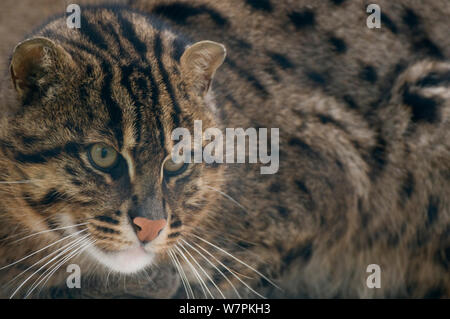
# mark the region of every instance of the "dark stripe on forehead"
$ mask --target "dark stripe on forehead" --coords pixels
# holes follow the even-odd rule
[[[125,50],[121,44],[122,42],[122,40],[117,32],[116,28],[115,27],[112,23],[107,23],[109,24],[103,24],[102,27],[104,32],[107,33],[115,39],[113,40],[117,46],[119,50],[119,52],[118,52],[120,57],[129,56],[128,52]]]
[[[136,105],[134,109],[135,117],[134,133],[136,142],[139,143],[141,136],[141,112],[140,108],[141,106],[137,98],[133,92],[131,85],[130,76],[137,70],[134,64],[128,64],[130,65],[121,66],[120,69],[121,79],[120,81],[121,85],[125,87],[131,100],[133,100],[135,105]],[[104,30],[109,34],[114,37],[116,44],[118,47],[121,58],[126,57],[131,60],[132,58],[131,53],[124,49],[122,43],[125,38],[131,43],[133,47],[137,50],[137,48],[134,44],[134,41],[129,40],[131,36],[127,32],[123,32],[132,25],[127,21],[124,22],[121,12],[117,15],[113,15],[116,21],[117,21],[122,32],[119,36],[115,27],[112,23],[109,23],[104,26]]]
[[[86,21],[86,15],[82,14],[81,17],[81,23],[82,27],[78,30],[86,37],[87,37],[90,43],[98,47],[103,50],[107,50],[108,46],[107,42],[103,36],[96,30],[95,26],[91,24],[87,19]]]
[[[154,48],[154,52],[158,65],[159,71],[162,77],[168,93],[172,102],[173,111],[172,114],[172,120],[175,127],[179,127],[180,123],[179,117],[181,110],[178,103],[173,90],[168,74],[164,66],[162,61],[163,49],[163,45],[161,37],[159,33],[155,34]]]
[[[105,58],[102,54],[108,54],[108,51],[103,51],[95,50],[84,44],[54,33],[51,33],[52,38],[55,38],[62,42],[79,50],[87,53],[95,57],[101,68],[103,76],[103,81],[100,94],[102,101],[106,108],[110,119],[108,126],[112,129],[120,150],[123,145],[122,118],[122,110],[120,107],[112,97],[113,67]],[[74,53],[81,54],[75,50],[67,48],[70,53]],[[86,63],[88,61],[81,61]]]
[[[125,87],[131,100],[135,101],[136,106],[134,110],[135,116],[135,138],[137,143],[139,143],[141,136],[141,106],[139,102],[137,97],[133,92],[130,79],[131,75],[141,68],[132,62],[128,62],[132,64],[120,65],[120,71],[121,77],[120,82],[123,87]],[[120,57],[125,58],[125,57],[129,60],[133,59],[132,55],[123,47],[123,42],[126,38],[132,45],[137,51],[137,49],[133,42],[129,39],[134,37],[130,36],[129,32],[123,32],[132,26],[128,21],[123,21],[122,14],[117,15],[113,15],[116,21],[121,29],[122,33],[121,35],[118,34],[115,26],[111,22],[103,25],[103,30],[114,38],[115,43],[118,48]],[[147,87],[145,91],[149,90]],[[142,73],[146,73],[142,71]]]
[[[150,83],[151,103],[154,112],[154,116],[158,130],[160,134],[160,142],[163,147],[165,142],[164,131],[161,119],[161,110],[159,107],[159,89],[153,76],[151,67],[150,65],[142,66],[138,66],[137,63],[133,65],[146,76],[148,77]],[[117,18],[122,32],[122,36],[128,40],[140,57],[143,64],[148,64],[147,55],[147,45],[138,37],[132,24],[129,20],[120,13]],[[140,142],[140,135],[142,114],[139,105],[135,109],[136,117],[136,125],[138,133],[136,136],[136,141]],[[145,101],[149,87],[141,81],[137,83],[140,90],[143,92]],[[134,70],[130,67],[125,71],[128,71],[128,81],[130,76]],[[135,98],[132,94],[129,84],[125,85],[129,91],[131,96]],[[125,76],[123,74],[122,83],[126,82]]]
[[[123,115],[122,110],[116,102],[112,97],[112,93],[113,71],[111,65],[104,60],[101,63],[101,68],[104,75],[103,82],[100,95],[102,100],[106,107],[109,114],[110,120],[108,126],[112,129],[117,140],[118,145],[119,149],[122,149],[123,143],[122,120]]]
[[[103,102],[108,112],[110,119],[108,125],[113,131],[120,150],[123,145],[122,118],[122,111],[120,107],[112,97],[113,67],[104,57],[90,49],[86,46],[80,43],[74,41],[68,40],[71,43],[75,45],[80,49],[93,55],[98,59],[103,75],[103,82],[100,94]],[[91,44],[98,48],[102,49],[101,52],[106,51],[107,53],[108,47],[107,42],[104,38],[88,20],[84,19],[82,22],[83,27],[79,29],[82,34],[86,36]]]
[[[147,52],[147,48],[146,44],[139,39],[137,35],[131,22],[124,17],[122,13],[118,13],[117,19],[121,29],[122,35],[124,37],[131,43],[135,50],[139,55],[145,59],[146,54]]]
[[[156,123],[157,129],[159,133],[160,143],[161,147],[164,147],[165,143],[164,127],[163,126],[161,119],[162,115],[162,111],[159,104],[159,88],[155,80],[150,67],[149,66],[148,73],[150,84],[151,94],[152,100],[152,104],[153,112]]]
[[[135,137],[136,143],[139,143],[141,138],[141,129],[142,131],[141,123],[141,117],[142,117],[140,104],[138,98],[133,92],[130,79],[131,75],[137,71],[133,65],[127,65],[121,67],[121,79],[120,81],[121,85],[125,87],[130,97],[134,102],[135,106],[134,110],[135,116]]]
[[[140,103],[136,103],[135,109],[135,113],[136,119],[135,117],[136,137],[136,143],[138,143],[141,141],[142,121],[142,104]],[[146,102],[148,96],[149,88],[146,80],[140,77],[136,80],[136,82],[137,86],[142,95],[142,99]]]

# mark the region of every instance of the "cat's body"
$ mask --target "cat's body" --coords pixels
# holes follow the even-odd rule
[[[76,62],[65,58],[66,68],[74,68],[86,61],[106,61],[91,72],[91,82],[83,87],[87,70],[75,71],[67,100],[75,103],[74,88],[84,87],[87,107],[78,116],[87,116],[89,108],[95,110],[88,120],[69,114],[48,114],[25,112],[26,120],[16,115],[5,116],[1,138],[3,143],[1,164],[6,180],[37,179],[55,174],[60,167],[53,160],[72,149],[42,154],[42,144],[54,150],[47,142],[36,143],[29,134],[43,129],[42,134],[53,136],[40,125],[31,124],[49,116],[61,130],[60,139],[78,138],[109,121],[101,110],[96,113],[94,104],[107,100],[125,110],[120,120],[127,126],[127,112],[133,113],[130,105],[143,105],[139,128],[145,132],[144,124],[151,122],[152,115],[168,112],[161,122],[167,135],[176,126],[192,128],[192,119],[202,119],[205,127],[280,127],[280,170],[274,175],[261,175],[259,164],[234,164],[203,168],[176,187],[184,196],[172,201],[170,211],[182,221],[173,223],[172,238],[182,244],[173,250],[180,262],[191,255],[204,267],[226,297],[238,296],[300,297],[448,297],[450,293],[449,259],[450,229],[450,134],[449,69],[450,46],[447,38],[449,7],[443,0],[426,4],[404,1],[400,5],[381,0],[382,29],[369,29],[366,25],[366,3],[351,1],[237,1],[222,3],[211,1],[132,1],[133,7],[156,15],[178,32],[154,38],[154,31],[166,27],[159,23],[152,27],[139,16],[121,10],[85,11],[80,31],[86,38],[77,38],[78,31],[64,29],[64,18],[36,33],[61,45]],[[2,233],[6,240],[0,248],[7,264],[50,242],[37,235],[22,242],[23,252],[7,244],[13,225],[19,224],[20,209],[34,215],[29,206],[38,199],[57,212],[72,199],[85,201],[89,196],[84,179],[73,185],[54,177],[50,188],[48,180],[39,191],[20,184],[3,186]],[[184,92],[183,68],[178,67],[184,44],[203,40],[222,42],[228,50],[224,65],[217,70],[213,85],[216,102],[206,101],[213,113],[194,106]],[[137,296],[184,296],[184,289],[175,294],[177,283],[170,272],[157,278],[172,289],[155,289],[134,285],[127,292]],[[141,150],[131,156],[141,165],[158,156],[158,142],[148,133],[144,133],[152,151]],[[366,285],[367,267],[372,263],[381,267],[381,289],[371,289]],[[107,293],[97,287],[83,289],[86,296],[123,295],[111,284]],[[147,170],[144,164],[135,175],[158,181],[156,168]],[[98,284],[108,271],[102,266],[90,271]],[[175,118],[169,108],[177,108],[193,114]],[[56,286],[65,285],[63,272],[50,282]],[[136,187],[125,184],[118,188],[138,189],[146,182],[138,178]],[[78,262],[82,269],[90,269],[91,261],[86,258]],[[214,297],[222,296],[210,281],[208,286]],[[106,79],[115,83],[109,91],[100,84]],[[171,260],[162,256],[158,264],[165,269]],[[30,230],[37,231],[36,220],[28,220]],[[3,283],[12,273],[0,269]],[[196,286],[195,296],[202,297],[202,288]],[[18,160],[25,177],[16,172]],[[198,282],[194,272],[190,279],[192,286]],[[118,216],[119,224],[126,223],[124,216]],[[160,126],[156,123],[149,125],[153,131]],[[66,162],[60,168],[69,174]],[[196,267],[206,282],[210,279]],[[119,120],[110,112],[113,119],[107,126]],[[183,267],[189,276],[189,262]],[[224,249],[242,262],[219,250]],[[283,290],[278,289],[266,279],[271,280]],[[33,198],[26,203],[24,194]],[[6,216],[14,215],[12,224]],[[225,267],[235,270],[235,277]],[[111,201],[121,203],[119,196]]]

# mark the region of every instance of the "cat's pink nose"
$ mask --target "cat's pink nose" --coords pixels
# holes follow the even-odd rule
[[[166,224],[166,219],[155,220],[151,220],[143,217],[137,217],[133,219],[133,223],[140,228],[137,232],[138,239],[142,242],[149,242],[155,239]]]

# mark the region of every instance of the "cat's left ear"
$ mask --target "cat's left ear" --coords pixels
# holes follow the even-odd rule
[[[211,85],[212,80],[216,71],[222,64],[226,56],[226,50],[225,46],[219,43],[211,41],[200,41],[188,47],[184,52],[180,59],[182,74],[188,77],[194,88],[198,94],[202,95],[206,94]]]
[[[58,73],[68,69],[66,67],[73,67],[74,63],[69,53],[60,46],[49,39],[44,37],[36,37],[24,41],[18,44],[15,48],[12,57],[10,67],[10,72],[13,85],[19,96],[23,99],[40,93],[45,86],[58,81]]]

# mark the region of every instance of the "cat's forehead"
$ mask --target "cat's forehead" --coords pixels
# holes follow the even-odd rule
[[[106,57],[110,62],[114,61],[124,65],[132,63],[137,63],[141,65],[158,62],[165,64],[178,61],[190,41],[186,36],[178,33],[155,16],[150,16],[127,9],[113,7],[85,8],[80,18],[80,28],[68,28],[66,16],[55,18],[36,30],[33,35],[48,37],[64,46],[66,50],[75,53],[82,52],[92,57]]]

